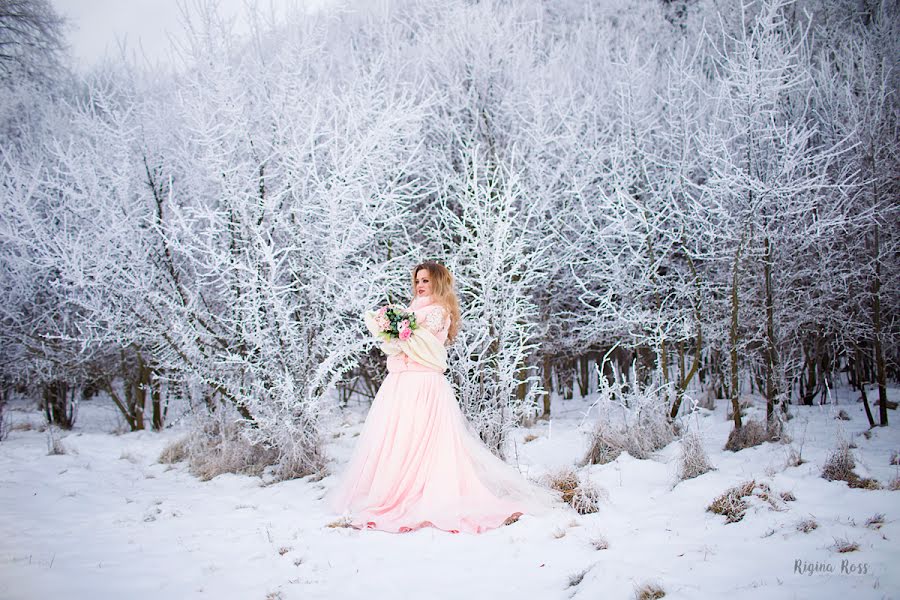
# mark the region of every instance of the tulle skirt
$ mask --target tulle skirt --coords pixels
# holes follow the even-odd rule
[[[335,512],[349,516],[353,527],[403,532],[430,526],[447,531],[477,533],[500,526],[515,513],[542,514],[551,508],[556,499],[551,492],[528,481],[514,468],[492,454],[469,426],[454,396],[453,388],[443,374],[432,371],[405,370],[389,373],[376,395],[351,458],[337,485],[326,496],[326,503]]]

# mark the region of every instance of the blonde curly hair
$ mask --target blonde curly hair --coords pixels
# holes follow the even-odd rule
[[[453,276],[445,266],[435,261],[425,261],[416,265],[412,270],[411,278],[412,286],[412,294],[415,298],[416,276],[420,270],[426,270],[430,276],[432,295],[435,303],[444,307],[450,315],[450,323],[447,340],[448,344],[455,339],[458,333],[461,319],[459,304],[454,288],[455,281]]]

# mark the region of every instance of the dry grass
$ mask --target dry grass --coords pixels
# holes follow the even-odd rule
[[[599,488],[590,483],[586,483],[579,486],[572,498],[571,505],[579,514],[583,515],[595,513],[599,511],[600,502],[603,498],[603,493]]]
[[[634,596],[635,600],[658,600],[665,597],[665,592],[659,583],[645,583],[635,588]]]
[[[261,476],[267,468],[278,463],[279,457],[278,450],[249,442],[241,433],[241,421],[233,421],[212,417],[198,425],[196,430],[192,435],[171,444],[164,449],[160,456],[160,462],[173,462],[186,459],[191,473],[205,481],[225,473],[232,473],[256,476]]]
[[[579,585],[583,580],[589,569],[585,569],[569,576],[568,585],[567,587],[574,587]]]
[[[881,485],[876,479],[862,478],[855,472],[855,460],[849,444],[844,440],[839,440],[838,445],[829,457],[822,469],[821,476],[829,481],[843,481],[853,488],[876,490],[881,489]]]
[[[726,516],[726,524],[741,521],[750,505],[746,498],[754,497],[767,503],[772,510],[784,510],[776,501],[769,486],[765,483],[751,480],[731,488],[717,498],[707,507],[707,511]]]
[[[713,470],[711,463],[703,445],[700,435],[695,431],[690,431],[682,437],[680,444],[681,454],[680,452],[678,477],[679,481],[683,481],[697,477]]]
[[[835,419],[847,421],[851,419],[845,410],[841,409],[837,414],[835,417]]]
[[[158,458],[158,462],[162,464],[172,464],[187,460],[189,456],[189,446],[190,440],[188,436],[184,436],[167,444]]]
[[[789,491],[785,491],[780,494],[781,499],[785,502],[791,502],[796,501],[796,497],[793,493]]]
[[[818,524],[814,518],[809,518],[799,521],[796,525],[796,529],[801,532],[808,533],[818,528]]]
[[[888,483],[887,488],[890,491],[900,491],[900,475],[896,476]]]
[[[854,472],[855,466],[855,460],[847,442],[843,440],[840,440],[837,447],[831,454],[823,467],[821,476],[827,480],[832,481],[838,480],[849,482],[853,480],[858,479],[858,475]]]
[[[856,542],[850,541],[844,538],[835,538],[835,542],[830,548],[839,553],[845,553],[857,551],[859,550],[859,544]]]
[[[57,426],[50,425],[47,429],[47,437],[48,455],[62,455],[69,454],[69,450],[63,443],[59,435]]]
[[[657,390],[643,388],[633,368],[631,373],[611,382],[605,376],[598,379],[598,413],[604,416],[599,419],[583,464],[605,464],[616,459],[623,451],[638,459],[646,459],[676,439],[678,433],[675,426],[668,418],[668,399]]]
[[[889,464],[896,466],[900,465],[900,451],[896,450],[893,450],[890,456]]]
[[[752,494],[756,483],[755,481],[749,481],[730,489],[718,497],[707,507],[707,511],[722,515],[726,517],[726,523],[733,523],[742,520],[749,505],[744,498]]]
[[[667,421],[664,414],[656,415],[642,413],[637,415],[632,423],[619,429],[606,422],[600,422],[594,432],[590,448],[584,460],[584,464],[606,464],[616,459],[622,452],[626,452],[635,458],[648,459],[655,452],[672,442],[676,436],[674,425]]]
[[[571,469],[562,469],[545,477],[545,481],[548,486],[559,493],[562,500],[571,506],[580,514],[589,514],[598,512],[601,501],[605,495],[602,489],[589,482],[583,482],[575,471]]]
[[[523,443],[528,443],[533,441],[539,438],[540,437],[534,434],[528,434],[523,438]]]
[[[599,422],[593,435],[591,445],[584,460],[585,464],[607,464],[615,460],[621,453],[626,445],[624,437],[619,431],[611,427],[608,423]]]
[[[24,421],[11,425],[10,431],[29,431],[37,429],[30,421]]]
[[[871,529],[878,530],[884,525],[885,521],[885,515],[881,513],[877,513],[866,521],[866,527]]]
[[[786,462],[786,467],[797,467],[807,462],[802,457],[802,449],[792,447],[789,452]]]
[[[609,544],[605,537],[600,534],[598,534],[589,541],[595,550],[605,550],[609,548]]]
[[[758,446],[765,442],[780,441],[785,441],[787,436],[784,436],[780,420],[776,420],[767,425],[764,421],[756,419],[750,419],[743,423],[740,429],[733,429],[730,433],[724,449],[735,452],[748,448]]]
[[[348,528],[352,527],[351,520],[349,517],[342,517],[327,524],[326,527],[331,528]]]

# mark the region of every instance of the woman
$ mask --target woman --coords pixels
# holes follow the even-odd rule
[[[417,324],[428,331],[412,341],[425,345],[419,348],[399,342],[383,344],[382,348],[389,356],[387,362],[388,374],[377,393],[361,432],[356,448],[340,482],[328,495],[327,502],[334,511],[351,515],[351,526],[394,532],[405,532],[429,526],[455,533],[462,531],[477,533],[514,521],[523,513],[538,514],[549,508],[555,500],[550,492],[530,484],[514,469],[492,454],[471,430],[455,399],[452,387],[443,373],[446,367],[444,346],[454,340],[459,329],[460,314],[451,274],[443,265],[428,260],[412,270],[414,299],[407,310],[415,313]]]

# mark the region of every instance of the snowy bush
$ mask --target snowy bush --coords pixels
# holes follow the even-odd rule
[[[660,584],[653,582],[647,582],[639,585],[635,587],[634,596],[634,600],[658,600],[665,597],[666,593]]]
[[[785,443],[790,441],[788,437],[783,430],[783,421],[780,415],[775,413],[767,425],[760,419],[751,419],[742,423],[741,427],[736,427],[730,432],[724,449],[734,452],[759,445],[765,442],[778,441]]]
[[[741,521],[744,517],[746,512],[751,506],[750,500],[763,502],[771,510],[783,510],[783,507],[774,494],[768,484],[751,480],[731,488],[717,498],[707,507],[707,511],[726,516],[726,524]]]
[[[458,241],[458,246],[447,260],[447,265],[457,280],[463,318],[459,337],[452,347],[451,374],[455,382],[461,407],[486,444],[501,455],[510,430],[536,411],[540,388],[535,368],[529,365],[530,353],[537,347],[537,310],[531,294],[542,282],[542,265],[546,258],[546,248],[529,248],[528,241],[537,217],[534,213],[521,213],[521,191],[511,172],[498,167],[493,167],[478,148],[470,148],[461,158],[467,166],[464,176],[447,188],[444,202],[460,203],[460,215],[448,206],[442,212],[441,236]]]
[[[702,439],[696,430],[691,429],[687,433],[683,435],[680,441],[680,449],[678,479],[682,481],[693,478],[706,473],[713,469],[708,456],[703,445]]]
[[[649,388],[642,388],[633,365],[629,376],[615,377],[611,383],[598,369],[598,398],[591,407],[598,410],[598,422],[585,460],[586,464],[603,464],[614,459],[623,451],[638,459],[645,459],[676,439],[675,425],[668,417],[668,402],[665,395]]]
[[[803,533],[808,533],[818,528],[818,524],[814,518],[809,518],[799,521],[796,525],[796,529]]]
[[[236,473],[257,476],[262,476],[271,465],[278,465],[282,468],[291,464],[280,463],[277,447],[267,447],[263,444],[250,442],[243,434],[239,416],[235,411],[221,409],[214,414],[202,419],[183,448],[178,444],[166,452],[168,458],[173,460],[182,455],[187,459],[190,471],[202,480],[208,480],[224,473]]]
[[[545,476],[545,482],[547,486],[559,492],[562,500],[571,506],[580,514],[590,514],[598,512],[601,500],[605,497],[605,491],[588,481],[583,481],[576,471],[569,469],[561,469]]]
[[[856,462],[849,444],[846,440],[839,436],[837,444],[829,456],[822,469],[821,476],[830,481],[844,481],[852,488],[875,489],[880,489],[881,485],[877,480],[869,478],[862,478],[855,472]]]

